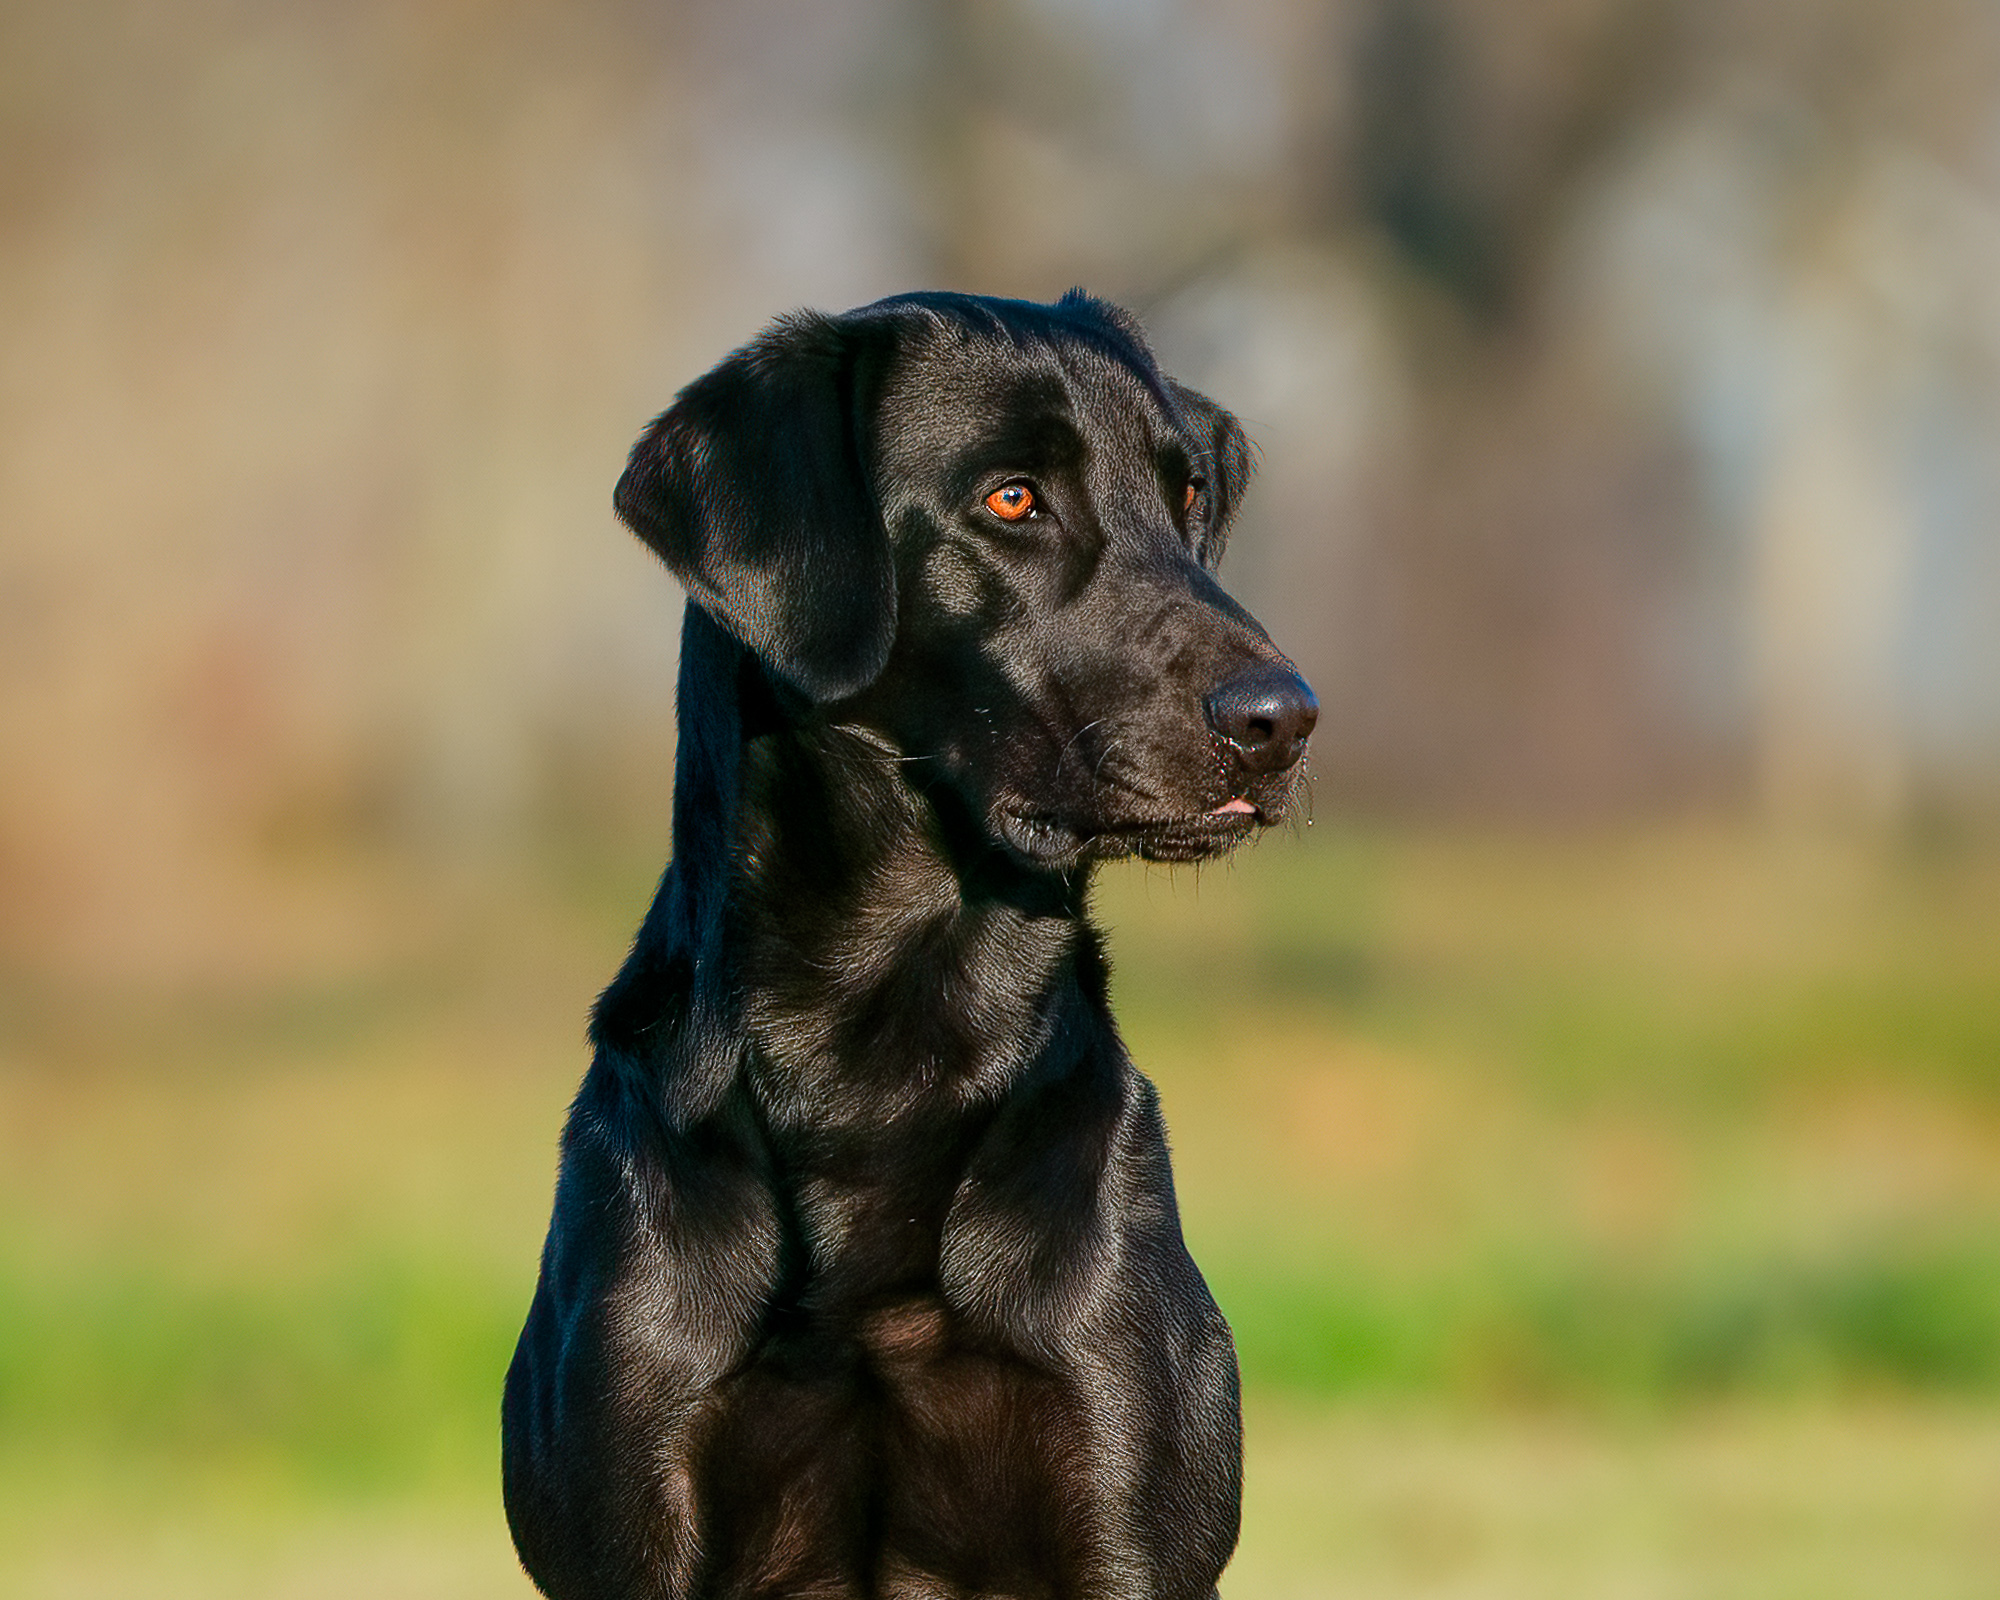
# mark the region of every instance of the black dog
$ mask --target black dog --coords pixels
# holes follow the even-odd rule
[[[1130,1063],[1106,1006],[1106,964],[1084,910],[1090,864],[1115,855],[1188,862],[1221,852],[1284,813],[1317,710],[1309,688],[1211,576],[1249,464],[1235,419],[1160,373],[1132,321],[1075,292],[1051,306],[929,293],[784,321],[687,388],[636,446],[615,504],[686,585],[672,861],[627,962],[593,1014],[594,1059],[571,1111],[539,1286],[509,1375],[504,1410],[506,1507],[523,1564],[555,1600],[715,1597],[1208,1597],[1236,1541],[1241,1483],[1237,1375],[1230,1333],[1183,1245],[1155,1089]]]

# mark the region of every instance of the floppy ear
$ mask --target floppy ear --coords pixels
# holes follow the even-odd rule
[[[803,312],[784,319],[686,388],[639,440],[613,496],[618,515],[660,556],[703,608],[756,654],[776,677],[815,700],[830,701],[858,691],[881,673],[897,628],[895,577],[888,540],[859,459],[855,418],[856,338],[836,319]]]
[[[1200,393],[1169,379],[1168,385],[1182,409],[1198,458],[1204,461],[1210,477],[1206,525],[1196,533],[1196,555],[1206,568],[1213,569],[1221,559],[1228,532],[1255,466],[1247,436],[1235,416]]]

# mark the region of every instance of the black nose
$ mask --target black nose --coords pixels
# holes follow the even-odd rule
[[[1254,774],[1279,772],[1297,762],[1318,719],[1318,703],[1309,685],[1291,669],[1274,665],[1259,665],[1224,681],[1204,701],[1208,722],[1214,733],[1231,747],[1243,768]]]

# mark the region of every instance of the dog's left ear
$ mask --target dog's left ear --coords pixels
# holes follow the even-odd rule
[[[1247,437],[1236,416],[1198,392],[1168,378],[1167,383],[1181,407],[1198,456],[1204,460],[1210,479],[1205,525],[1196,531],[1195,553],[1204,566],[1212,570],[1221,559],[1229,529],[1253,473],[1253,457]]]
[[[863,352],[856,331],[823,314],[803,313],[786,318],[685,388],[639,440],[613,496],[618,515],[661,557],[701,606],[756,654],[776,677],[818,702],[838,699],[862,689],[881,672],[897,629],[895,575],[888,540],[859,456],[856,385]]]

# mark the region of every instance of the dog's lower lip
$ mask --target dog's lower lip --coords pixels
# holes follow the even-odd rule
[[[1065,821],[1050,813],[1025,810],[1009,810],[1001,813],[1029,829],[1063,833],[1084,841],[1117,835],[1136,836],[1155,834],[1170,834],[1179,829],[1201,829],[1204,824],[1221,823],[1233,826],[1264,819],[1264,812],[1254,803],[1239,797],[1205,812],[1191,814],[1182,818],[1108,824],[1095,826]]]

